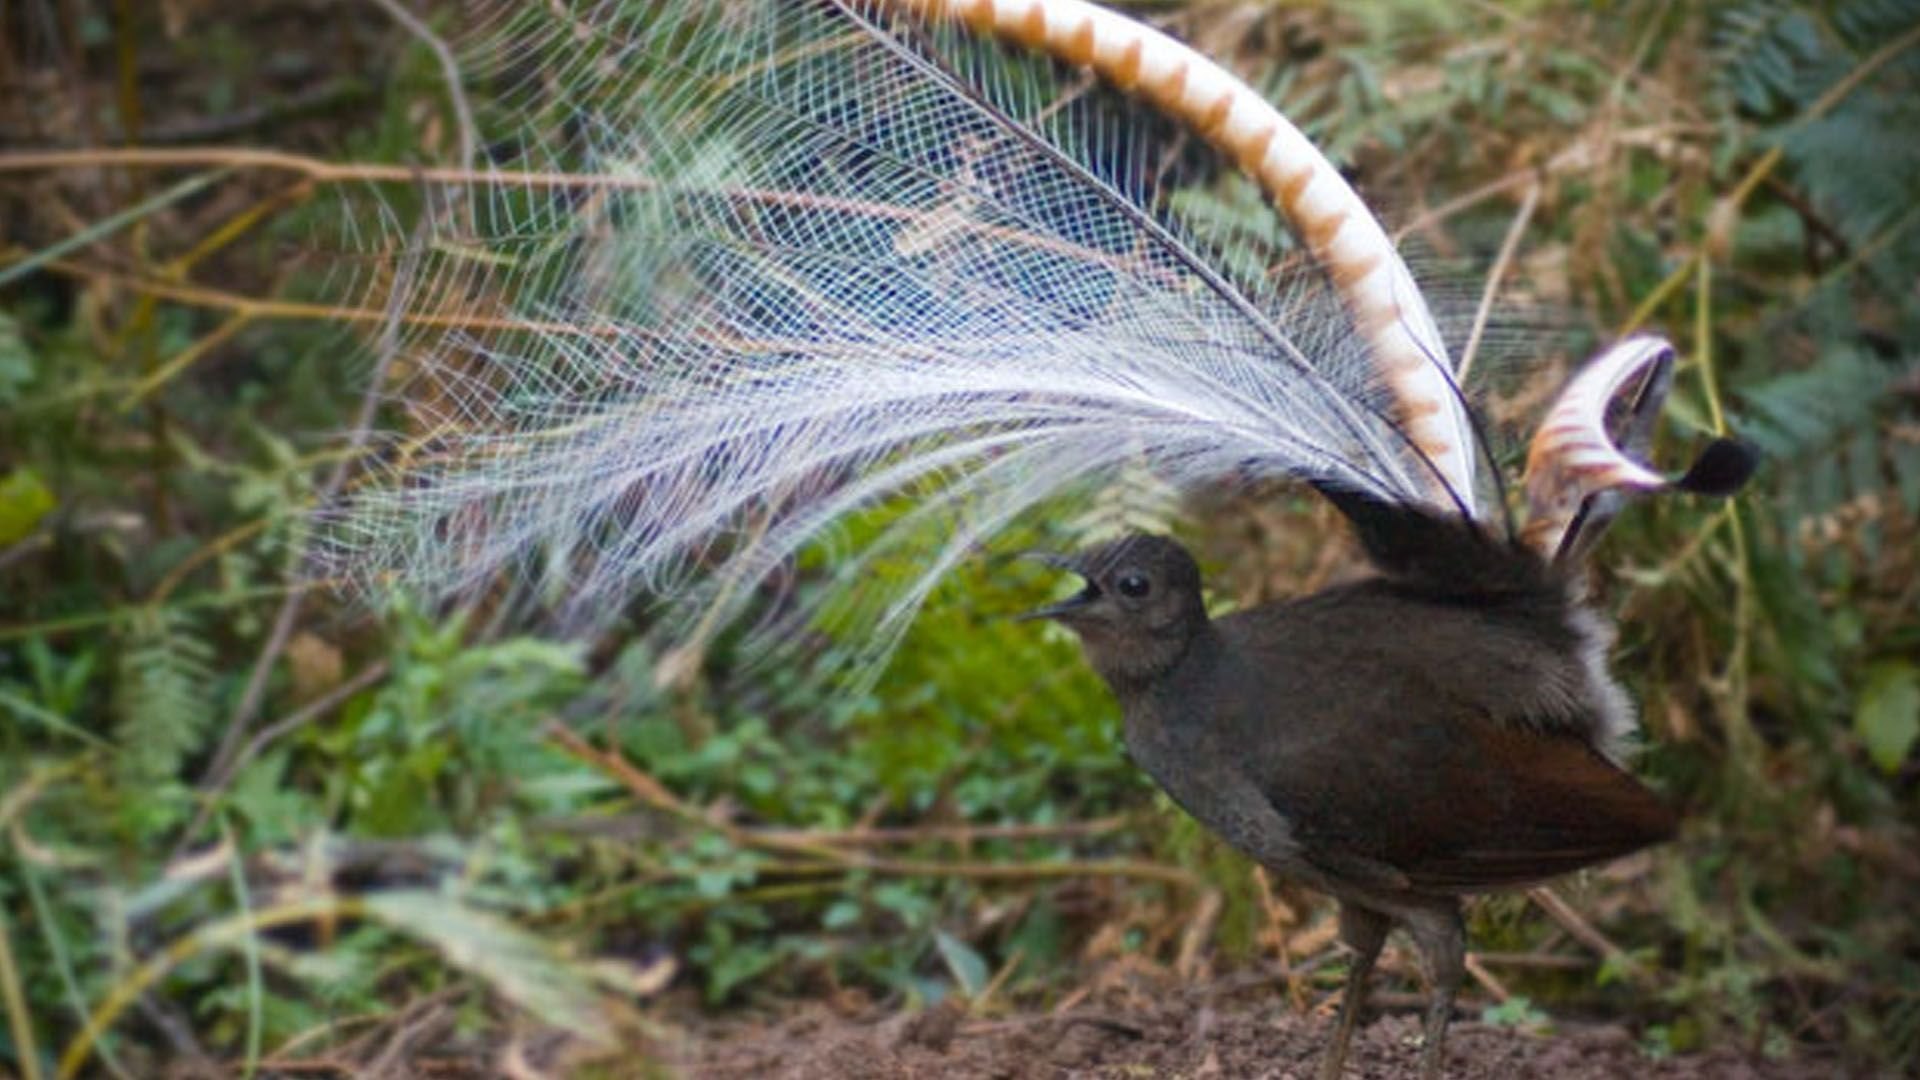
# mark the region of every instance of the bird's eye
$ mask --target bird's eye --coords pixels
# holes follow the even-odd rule
[[[1147,596],[1151,589],[1151,584],[1146,576],[1136,573],[1130,573],[1122,576],[1115,582],[1115,586],[1122,595],[1129,598],[1138,599]]]

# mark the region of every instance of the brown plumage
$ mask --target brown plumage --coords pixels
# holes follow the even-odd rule
[[[1605,671],[1606,622],[1577,601],[1568,582],[1533,553],[1456,519],[1333,493],[1353,520],[1379,576],[1213,620],[1204,612],[1199,571],[1187,551],[1165,538],[1135,536],[1058,563],[1087,577],[1086,591],[1038,613],[1070,626],[1122,705],[1129,753],[1188,813],[1269,869],[1340,899],[1342,939],[1356,952],[1345,1001],[1322,1075],[1338,1076],[1374,960],[1391,924],[1409,929],[1434,985],[1422,1073],[1438,1075],[1453,999],[1465,971],[1460,895],[1515,888],[1614,858],[1673,836],[1676,815],[1616,761],[1632,721],[1626,697]]]

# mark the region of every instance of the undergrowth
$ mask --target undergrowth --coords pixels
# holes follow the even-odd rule
[[[662,992],[713,1005],[847,995],[893,1007],[959,995],[981,1012],[1055,998],[1104,967],[1132,964],[1196,974],[1330,949],[1329,916],[1307,895],[1261,879],[1154,794],[1118,751],[1114,710],[1063,635],[1003,617],[1047,598],[1043,574],[988,556],[954,574],[873,687],[823,687],[791,669],[748,663],[725,634],[664,656],[643,642],[644,608],[602,640],[564,643],[521,632],[496,593],[454,610],[389,599],[378,609],[306,584],[307,516],[334,468],[367,452],[349,438],[379,344],[378,320],[272,302],[328,295],[300,244],[374,204],[361,186],[235,166],[211,152],[197,166],[0,169],[0,738],[0,1060],[29,1077],[65,1068],[147,1076],[161,1060],[201,1058],[251,1067],[315,1047],[371,1054],[352,1017],[445,1005],[480,1043],[515,1009],[593,1040],[617,1029],[644,1039]],[[1372,0],[1335,9],[1156,9],[1157,15],[1282,99],[1439,266],[1473,267],[1467,304],[1519,214],[1524,242],[1501,272],[1503,305],[1547,329],[1495,332],[1495,349],[1527,358],[1490,374],[1489,414],[1513,427],[1586,349],[1639,325],[1663,329],[1686,357],[1669,429],[1739,431],[1768,455],[1757,490],[1728,506],[1676,499],[1633,508],[1600,553],[1596,591],[1621,617],[1617,666],[1644,705],[1647,774],[1690,813],[1678,844],[1558,889],[1606,949],[1518,898],[1479,907],[1475,939],[1488,956],[1551,955],[1567,962],[1496,969],[1513,996],[1485,1002],[1494,1021],[1539,1026],[1561,1010],[1620,1018],[1660,1054],[1734,1041],[1777,1056],[1833,1054],[1897,1070],[1920,1066],[1920,858],[1920,565],[1920,6],[1908,1],[1467,5]],[[454,135],[443,76],[429,50],[369,5],[321,22],[295,3],[250,11],[87,3],[6,14],[7,146],[270,145],[332,161],[444,161]],[[1001,548],[1069,548],[1133,528],[1177,526],[1208,551],[1219,605],[1296,590],[1327,575],[1328,518],[1289,496],[1182,509],[1144,471]],[[1186,179],[1166,197],[1253,258],[1291,249],[1256,197],[1183,145]],[[403,217],[425,211],[384,187],[378,204]]]

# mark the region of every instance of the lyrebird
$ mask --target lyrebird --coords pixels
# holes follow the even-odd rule
[[[405,458],[401,481],[361,490],[329,533],[345,566],[445,592],[517,569],[566,615],[594,619],[644,590],[661,634],[701,637],[761,599],[755,585],[856,515],[864,526],[804,597],[763,620],[751,646],[779,654],[797,623],[836,622],[851,665],[873,671],[943,573],[1020,516],[1141,462],[1176,488],[1282,476],[1314,484],[1347,513],[1379,575],[1364,583],[1220,620],[1207,619],[1191,558],[1167,540],[1135,539],[1077,557],[1090,590],[1059,608],[1125,706],[1132,753],[1186,808],[1255,858],[1342,897],[1344,936],[1360,955],[1329,1069],[1337,1072],[1374,953],[1392,920],[1412,928],[1436,983],[1426,1067],[1435,1071],[1462,951],[1456,893],[1533,881],[1661,838],[1673,822],[1616,757],[1632,711],[1603,666],[1609,632],[1578,595],[1578,561],[1629,492],[1671,485],[1639,459],[1671,378],[1672,350],[1655,338],[1632,338],[1605,351],[1562,392],[1531,443],[1525,529],[1515,530],[1439,328],[1402,258],[1347,182],[1282,115],[1223,69],[1155,30],[1078,0],[902,0],[756,3],[508,7],[469,43],[470,80],[494,93],[488,115],[523,121],[491,144],[522,157],[522,181],[478,180],[455,205],[398,303],[402,313],[493,305],[459,336],[413,331],[433,445]],[[1302,241],[1296,253],[1224,249],[1180,216],[1157,182],[1143,110],[1152,106],[1190,126],[1256,180]],[[1679,486],[1730,491],[1753,465],[1736,443],[1715,442]],[[1068,91],[1085,69],[1133,97]],[[982,36],[1046,54],[1050,62],[1007,54]],[[564,86],[564,116],[533,89]]]

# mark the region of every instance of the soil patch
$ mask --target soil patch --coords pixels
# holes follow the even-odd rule
[[[1293,1013],[1281,1003],[1216,1006],[1197,994],[1183,994],[1151,1006],[986,1020],[967,1019],[955,1007],[873,1018],[845,1017],[818,1006],[772,1022],[730,1021],[692,1034],[670,1053],[678,1069],[688,1077],[760,1077],[790,1080],[905,1080],[909,1078],[1129,1078],[1301,1078],[1315,1078],[1332,1020]],[[1728,1050],[1658,1059],[1646,1055],[1628,1029],[1615,1025],[1567,1026],[1542,1034],[1458,1019],[1449,1036],[1447,1076],[1457,1079],[1526,1077],[1585,1078],[1794,1078],[1850,1075],[1835,1063],[1771,1061]],[[1346,1073],[1355,1080],[1416,1076],[1420,1025],[1416,1015],[1381,1015],[1356,1034]]]

